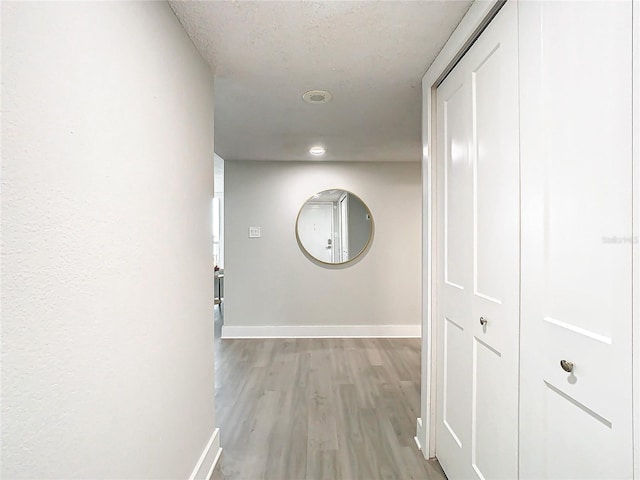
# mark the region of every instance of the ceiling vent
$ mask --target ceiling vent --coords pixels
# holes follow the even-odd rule
[[[327,103],[331,100],[332,96],[328,91],[318,90],[313,90],[303,93],[302,97],[304,101],[310,104],[322,104]]]

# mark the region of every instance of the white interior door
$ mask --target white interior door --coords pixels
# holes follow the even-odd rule
[[[631,1],[608,2],[524,2],[520,4],[520,57],[522,184],[522,298],[521,393],[521,477],[535,479],[631,479],[633,474],[632,383],[632,48]],[[563,371],[561,360],[573,363],[573,372]]]
[[[438,334],[436,455],[450,479],[467,478],[518,478],[518,357],[519,335],[519,185],[517,4],[508,2],[437,90],[437,134],[436,138],[438,182],[437,258],[438,264],[436,321]]]
[[[298,234],[302,243],[307,251],[314,257],[319,260],[329,263],[333,262],[333,203],[311,203],[307,202],[301,210],[298,222]]]

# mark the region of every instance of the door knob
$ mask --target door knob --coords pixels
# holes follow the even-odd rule
[[[484,317],[480,317],[479,321],[480,321],[481,326],[486,326],[488,322],[488,320]]]
[[[569,373],[573,372],[574,366],[575,365],[571,362],[566,360],[562,360],[561,359],[560,364],[562,368],[565,372]]]

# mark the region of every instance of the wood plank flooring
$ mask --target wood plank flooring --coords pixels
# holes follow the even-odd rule
[[[420,341],[416,339],[268,339],[264,340],[216,340],[216,413],[221,432],[223,454],[214,474],[214,480],[263,479],[284,480],[313,479],[351,480],[362,479],[446,479],[437,462],[425,461],[414,443],[416,419],[419,415],[420,377]]]

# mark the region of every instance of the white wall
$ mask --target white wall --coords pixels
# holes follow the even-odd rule
[[[18,3],[2,2],[2,438],[1,473],[3,478],[188,478],[214,429],[214,379],[212,326],[211,205],[213,174],[213,79],[166,3],[144,2],[66,2]]]
[[[420,335],[421,197],[420,163],[306,162],[227,162],[225,166],[225,228],[226,236],[224,336],[250,336],[261,330],[245,326],[378,326],[354,331],[383,334],[406,331]],[[358,263],[344,268],[326,268],[313,263],[301,252],[295,238],[295,222],[300,207],[313,194],[330,188],[341,188],[355,193],[370,207],[374,221],[375,235],[370,250]],[[248,226],[261,226],[262,238],[248,239]],[[262,329],[264,334],[294,331],[290,329]],[[308,329],[312,332],[337,332],[334,328]],[[348,334],[343,327],[337,334]]]

